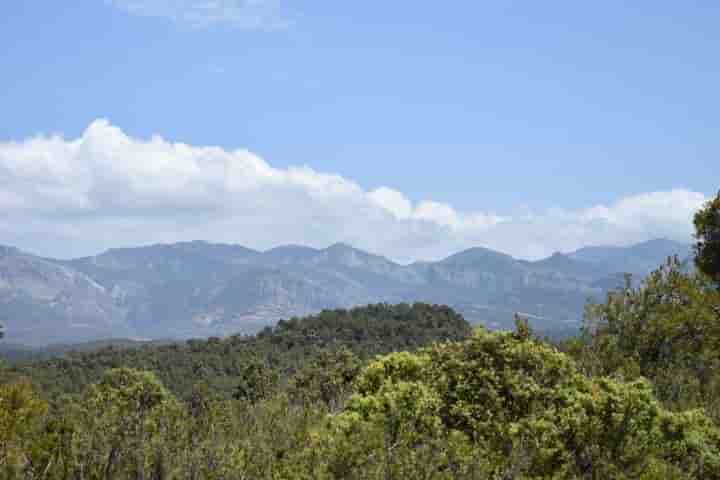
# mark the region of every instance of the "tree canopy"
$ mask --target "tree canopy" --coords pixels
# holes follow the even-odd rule
[[[694,217],[694,224],[696,232],[695,257],[695,262],[698,269],[716,282],[720,284],[720,191],[716,198],[707,202],[705,206],[696,213]]]

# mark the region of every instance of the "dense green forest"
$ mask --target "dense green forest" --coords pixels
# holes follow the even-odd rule
[[[429,305],[375,305],[349,310],[326,311],[316,316],[285,321],[254,336],[218,338],[128,349],[113,347],[46,360],[2,366],[0,393],[0,472],[7,479],[711,479],[720,479],[720,284],[720,196],[696,215],[696,271],[689,271],[674,257],[638,285],[630,280],[600,303],[588,305],[582,334],[558,343],[537,337],[526,320],[518,318],[513,332],[473,331],[460,316],[447,307]]]
[[[380,304],[348,310],[329,310],[307,318],[281,321],[274,327],[268,327],[254,336],[235,336],[160,345],[150,345],[133,348],[110,346],[89,352],[76,352],[43,361],[18,364],[6,369],[4,375],[11,377],[30,377],[47,398],[57,398],[61,395],[80,393],[90,384],[99,381],[107,369],[125,367],[153,372],[172,393],[183,399],[188,398],[196,384],[202,382],[224,398],[231,398],[244,378],[252,370],[270,371],[280,385],[285,385],[300,367],[313,360],[345,348],[360,360],[398,350],[412,350],[436,341],[459,340],[466,338],[472,333],[470,327],[462,317],[447,307],[421,304],[392,306]]]

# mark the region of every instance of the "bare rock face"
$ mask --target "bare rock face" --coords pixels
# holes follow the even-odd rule
[[[370,303],[420,301],[452,305],[471,321],[501,328],[511,326],[515,311],[529,316],[537,329],[548,330],[577,327],[587,297],[601,297],[608,289],[618,286],[624,271],[641,277],[671,254],[689,255],[689,246],[659,239],[630,247],[590,247],[565,255],[559,253],[538,262],[522,261],[488,249],[472,248],[441,261],[402,265],[340,243],[322,250],[292,245],[261,252],[235,245],[192,242],[110,250],[97,256],[65,261],[41,258],[11,247],[0,247],[0,321],[6,325],[7,342],[33,344],[82,341],[112,337],[141,338],[185,338],[255,331],[277,320],[314,313],[325,308],[348,307]]]
[[[52,341],[62,341],[69,338],[97,338],[120,334],[129,334],[124,322],[125,312],[109,291],[86,274],[51,260],[47,260],[4,247],[0,252],[0,319],[6,326],[9,339],[22,343],[33,344]]]

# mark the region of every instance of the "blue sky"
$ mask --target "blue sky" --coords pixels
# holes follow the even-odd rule
[[[691,207],[719,188],[720,72],[720,2],[623,1],[587,2],[555,1],[352,2],[257,0],[75,0],[71,2],[27,0],[5,3],[0,21],[0,143],[27,142],[32,136],[60,134],[69,142],[82,137],[97,118],[106,120],[134,143],[145,142],[153,135],[194,146],[214,145],[226,152],[246,148],[280,171],[305,165],[316,172],[339,175],[368,193],[387,186],[415,205],[429,200],[460,212],[518,218],[530,212],[541,223],[561,209],[577,217],[596,207],[609,207],[651,192],[685,192]],[[257,246],[294,240],[316,243],[339,238],[398,257],[434,256],[477,242],[500,248],[508,241],[478,234],[444,243],[434,237],[414,254],[399,254],[402,236],[386,244],[363,239],[342,227],[310,239],[304,232],[265,238],[235,238]],[[533,248],[509,247],[512,254],[531,256],[598,240],[622,244],[658,234],[685,239],[689,231],[648,225],[641,233],[597,235],[595,230],[568,240],[548,237]],[[109,240],[88,242],[84,247],[48,249],[40,242],[42,217],[33,232],[0,231],[0,242],[22,242],[52,253],[78,253],[107,246]],[[5,153],[5,196],[36,210],[41,199],[20,193],[20,183],[30,184]],[[120,215],[95,202],[95,214],[107,221]],[[175,240],[177,232],[158,234],[160,239]],[[125,241],[144,243],[141,238],[127,237]]]

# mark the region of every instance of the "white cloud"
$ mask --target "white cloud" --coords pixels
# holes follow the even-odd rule
[[[283,28],[288,26],[289,22],[285,16],[280,4],[280,0],[107,0],[109,4],[121,9],[133,15],[168,18],[178,23],[189,25],[195,27],[206,27],[219,24],[226,24],[249,30],[263,30]]]
[[[567,251],[589,244],[627,244],[658,237],[690,241],[692,213],[707,199],[703,194],[682,189],[634,195],[607,205],[597,205],[577,210],[555,209],[501,216],[488,212],[461,212],[446,204],[432,201],[413,202],[399,191],[384,186],[368,192],[351,180],[305,167],[275,168],[249,151],[194,146],[168,142],[157,136],[147,140],[132,138],[105,120],[97,120],[75,141],[56,136],[43,136],[0,145],[0,243],[11,243],[42,254],[65,256],[94,253],[107,247],[198,239],[245,244],[259,249],[286,243],[300,243],[319,247],[341,241],[403,261],[438,258],[472,246],[484,246],[526,258],[538,258],[558,250]]]
[[[393,214],[398,219],[406,219],[410,218],[413,212],[412,203],[399,191],[386,187],[381,187],[368,194],[368,198],[378,206]]]

